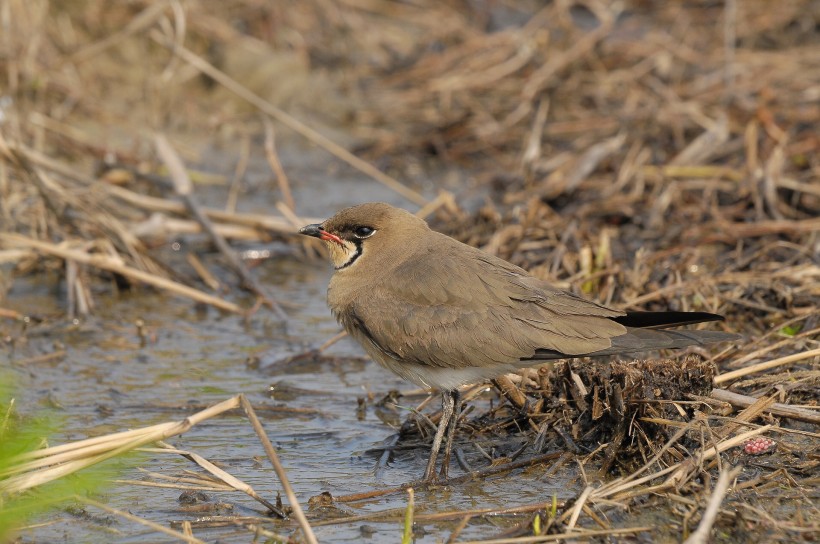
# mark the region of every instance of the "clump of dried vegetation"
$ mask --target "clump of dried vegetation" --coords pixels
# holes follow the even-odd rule
[[[712,2],[434,2],[404,3],[352,0],[337,2],[218,3],[142,1],[129,3],[0,1],[0,257],[3,294],[19,276],[60,269],[64,275],[67,315],[93,312],[92,284],[147,284],[242,314],[251,310],[208,292],[214,278],[192,253],[187,275],[167,265],[151,246],[175,234],[204,231],[222,250],[240,285],[277,312],[278,303],[231,255],[223,240],[282,240],[308,250],[294,235],[298,208],[276,153],[274,132],[283,126],[407,197],[441,230],[525,267],[538,276],[624,309],[701,309],[727,315],[726,329],[743,333],[745,341],[715,353],[699,353],[684,359],[607,364],[565,363],[498,382],[508,402],[464,419],[464,435],[503,438],[529,428],[531,437],[501,470],[549,460],[548,476],[570,463],[581,468],[582,490],[576,500],[550,508],[548,502],[514,512],[542,512],[508,534],[603,535],[639,532],[627,514],[640,505],[670,509],[677,516],[663,530],[702,543],[714,525],[727,541],[794,541],[816,538],[820,349],[820,73],[817,2],[796,0],[772,6],[767,0]],[[260,135],[282,198],[276,216],[236,213],[235,204],[254,137]],[[200,159],[196,148],[238,141],[235,173],[227,180],[183,167]],[[437,185],[434,200],[367,163],[412,181],[426,168],[455,167],[470,181],[457,189]],[[196,197],[208,181],[227,186],[228,202],[223,209],[209,209]],[[765,434],[777,444],[761,458],[743,452],[744,442]],[[404,438],[426,437],[424,426],[410,419]],[[451,518],[469,520],[486,512],[454,512]],[[29,319],[18,312],[0,308],[3,319]],[[517,460],[526,447],[534,457]]]

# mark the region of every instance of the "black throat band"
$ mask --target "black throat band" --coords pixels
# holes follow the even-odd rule
[[[362,241],[357,239],[356,240],[352,240],[356,248],[354,253],[349,260],[339,267],[335,267],[335,270],[341,270],[351,265],[361,256],[362,252]]]

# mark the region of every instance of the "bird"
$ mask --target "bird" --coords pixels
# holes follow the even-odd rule
[[[557,288],[509,262],[431,229],[424,220],[405,210],[385,203],[375,202],[345,208],[323,222],[302,227],[299,233],[325,241],[334,269],[327,291],[328,306],[339,323],[374,361],[408,381],[441,392],[441,414],[422,481],[435,483],[437,457],[446,433],[446,446],[439,477],[447,479],[452,444],[460,411],[459,387],[557,359],[608,356],[734,340],[740,337],[730,333],[700,330],[663,330],[675,326],[724,319],[720,315],[704,312],[657,311],[645,312],[621,311]]]

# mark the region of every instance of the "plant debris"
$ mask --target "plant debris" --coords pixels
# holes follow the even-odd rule
[[[495,509],[513,521],[497,538],[552,535],[579,540],[654,530],[652,538],[727,541],[791,542],[817,539],[818,408],[820,404],[820,86],[816,1],[794,0],[777,6],[761,0],[714,2],[454,2],[318,1],[259,4],[229,1],[208,5],[160,1],[57,3],[10,0],[0,6],[4,26],[0,46],[0,331],[10,349],[53,330],[60,316],[8,307],[6,295],[21,278],[58,276],[65,288],[52,290],[66,318],[93,316],[98,298],[150,287],[251,319],[268,310],[279,319],[288,311],[287,294],[263,287],[224,243],[277,245],[277,252],[310,258],[318,252],[295,228],[317,220],[299,216],[298,179],[277,156],[284,140],[308,141],[343,165],[394,190],[439,230],[524,267],[535,275],[605,304],[627,309],[712,311],[727,316],[717,327],[741,333],[746,341],[680,356],[637,361],[569,361],[497,380],[498,398],[478,386],[469,390],[455,454],[465,473],[449,483],[540,467],[546,477],[570,470],[574,499]],[[413,414],[401,425],[400,440],[378,451],[381,460],[426,446],[430,416]],[[449,540],[489,512],[423,513],[417,508],[415,521],[459,520]],[[276,193],[276,211],[244,212],[236,202],[256,190]],[[212,521],[273,539],[265,518],[237,517]],[[246,175],[251,155],[265,156],[270,184],[255,185]],[[224,147],[237,158],[232,173],[209,164],[209,150]],[[332,342],[288,360],[289,366],[320,359]],[[51,354],[35,354],[26,364],[63,357],[58,345]],[[186,241],[183,252],[167,249],[179,239]],[[350,516],[349,524],[368,520],[365,514]],[[355,503],[360,497],[334,497],[337,502]],[[221,249],[218,256],[205,256],[212,244]],[[404,519],[404,509],[381,517]]]

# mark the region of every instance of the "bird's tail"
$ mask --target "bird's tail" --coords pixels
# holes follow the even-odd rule
[[[609,318],[629,328],[643,328],[658,329],[697,323],[713,321],[723,321],[724,317],[717,314],[705,312],[673,311],[628,311],[625,315]]]
[[[737,334],[715,331],[689,330],[662,330],[642,328],[629,328],[627,333],[611,339],[612,344],[609,348],[586,354],[568,355],[552,350],[537,350],[531,360],[549,360],[582,357],[592,357],[628,354],[665,349],[674,349],[737,340],[742,337]]]
[[[717,331],[693,330],[662,330],[638,328],[628,328],[627,334],[612,338],[612,346],[604,351],[595,353],[594,355],[603,355],[622,354],[663,349],[672,349],[703,345],[727,341],[737,340],[742,337],[736,334]]]

